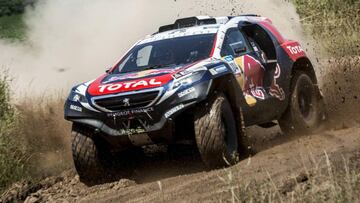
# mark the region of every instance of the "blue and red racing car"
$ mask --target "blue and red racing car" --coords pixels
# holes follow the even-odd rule
[[[173,24],[160,27],[158,31],[135,44],[112,68],[95,80],[73,87],[65,105],[65,118],[73,122],[72,135],[73,157],[77,171],[83,181],[101,177],[105,170],[105,159],[109,154],[131,148],[160,143],[170,144],[185,141],[193,141],[197,146],[204,163],[210,167],[223,167],[229,164],[235,164],[239,159],[239,154],[245,153],[248,146],[244,130],[246,126],[257,125],[267,128],[278,123],[285,134],[309,133],[317,128],[324,117],[322,98],[317,83],[317,79],[311,62],[298,42],[285,39],[267,18],[254,15],[244,15],[229,17],[215,17],[201,16],[179,19]]]

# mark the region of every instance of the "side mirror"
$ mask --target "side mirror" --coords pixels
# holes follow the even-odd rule
[[[110,68],[106,70],[105,73],[109,74],[111,69],[112,68]]]

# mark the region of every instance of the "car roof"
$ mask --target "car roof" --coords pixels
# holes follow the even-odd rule
[[[233,16],[212,17],[208,16],[199,16],[191,17],[187,18],[177,19],[174,24],[167,25],[159,27],[159,31],[151,35],[146,36],[145,39],[141,40],[137,43],[139,45],[161,40],[174,38],[181,37],[198,35],[207,34],[215,34],[221,30],[225,30],[230,27],[234,27],[234,23],[238,24],[237,23],[242,20],[245,21],[251,21],[268,20],[267,18],[263,18],[257,15],[253,14],[245,14],[247,15]],[[231,24],[231,26],[228,25]]]
[[[220,25],[215,24],[213,25],[206,25],[193,27],[187,28],[182,28],[174,30],[158,33],[151,35],[147,36],[144,40],[142,40],[137,44],[143,44],[166,39],[170,39],[180,37],[190,36],[206,34],[215,34],[219,31]]]

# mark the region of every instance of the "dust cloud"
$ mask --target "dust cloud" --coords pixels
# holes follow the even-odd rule
[[[212,16],[233,15],[244,13],[254,13],[269,17],[286,37],[302,41],[306,45],[302,29],[294,7],[291,3],[281,0],[196,0],[162,0],[152,1],[142,0],[124,1],[112,0],[102,1],[74,0],[70,1],[56,0],[38,1],[34,8],[28,8],[24,18],[28,29],[26,42],[17,43],[0,40],[0,69],[8,69],[14,80],[12,85],[15,95],[32,94],[38,94],[42,95],[50,92],[61,91],[66,94],[71,86],[96,78],[119,59],[133,43],[147,35],[155,32],[159,26],[174,22],[176,18],[200,15],[208,15]]]

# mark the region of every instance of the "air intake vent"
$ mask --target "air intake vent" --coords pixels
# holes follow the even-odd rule
[[[159,95],[159,90],[153,90],[155,91],[141,92],[143,93],[126,94],[120,95],[95,98],[94,100],[94,104],[100,108],[112,111],[117,111],[131,109],[139,108],[148,106],[155,102]]]
[[[185,18],[176,20],[174,24],[166,25],[159,28],[159,32],[163,32],[176,29],[191,27],[204,25],[215,24],[217,23],[215,18],[208,18],[200,19],[197,17],[188,17],[190,18]]]

